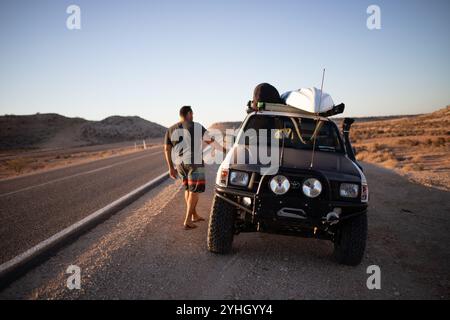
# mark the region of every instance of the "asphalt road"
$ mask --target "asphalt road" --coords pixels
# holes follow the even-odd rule
[[[1,299],[185,299],[238,299],[419,299],[450,299],[450,215],[450,193],[433,189],[412,183],[391,171],[365,164],[365,170],[371,189],[368,244],[365,258],[358,267],[341,266],[332,260],[332,243],[325,241],[256,233],[241,234],[235,237],[232,254],[222,256],[209,253],[206,249],[207,222],[199,223],[199,228],[187,231],[182,230],[184,207],[180,183],[169,180],[60,251],[54,256],[19,279],[0,293]],[[68,276],[65,272],[69,264],[81,267],[81,290],[69,290],[66,286]],[[379,265],[381,272],[381,290],[369,290],[366,285],[369,265]],[[212,191],[209,187],[199,203],[199,213],[207,217],[211,204]],[[216,167],[208,167],[207,182],[212,185]]]
[[[71,147],[67,147],[47,148],[32,150],[0,150],[0,160],[4,160],[20,158],[35,158],[49,156],[53,156],[60,155],[58,156],[70,155],[87,152],[95,152],[119,149],[130,147],[134,146],[135,142],[137,142],[139,147],[143,146],[142,145],[142,141],[130,141],[126,142],[112,143],[98,145],[94,145]],[[160,138],[151,138],[146,140],[147,146],[150,146],[160,144],[161,140]]]
[[[83,164],[36,174],[0,181],[0,264],[10,259],[65,228],[124,195],[162,173],[166,170],[161,148],[153,148],[145,151],[99,160]]]

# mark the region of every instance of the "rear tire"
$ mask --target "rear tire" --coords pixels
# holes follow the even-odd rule
[[[344,221],[343,221],[337,233],[337,238],[334,243],[334,256],[337,261],[342,264],[353,266],[360,264],[364,256],[367,237],[367,214],[365,213]]]
[[[208,251],[221,254],[229,253],[231,251],[234,234],[234,228],[236,212],[235,207],[215,195],[214,197],[210,215],[207,240]]]

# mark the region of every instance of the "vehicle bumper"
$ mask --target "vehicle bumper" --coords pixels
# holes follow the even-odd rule
[[[315,228],[322,229],[327,228],[326,217],[331,211],[339,212],[339,219],[335,223],[339,222],[357,215],[367,213],[367,203],[361,203],[341,201],[308,199],[295,197],[289,197],[277,196],[270,194],[262,194],[258,195],[254,193],[246,191],[216,186],[216,194],[227,199],[229,202],[246,211],[246,220],[253,223],[260,223],[271,228],[283,227],[284,226],[291,228],[292,227],[311,229]],[[239,200],[245,197],[252,199],[252,206],[246,206]]]

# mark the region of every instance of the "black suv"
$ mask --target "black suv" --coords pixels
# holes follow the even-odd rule
[[[343,130],[342,135],[333,121],[325,117],[285,111],[258,111],[249,113],[240,128],[232,148],[219,168],[216,180],[215,193],[210,215],[207,244],[210,252],[225,253],[231,252],[233,237],[241,232],[250,232],[257,231],[331,240],[334,244],[334,255],[339,263],[350,265],[358,265],[363,258],[367,235],[368,184],[361,168],[355,159],[354,152],[349,140],[349,130],[353,120],[348,118],[343,121]],[[260,148],[273,153],[279,163],[276,170],[270,168],[259,159],[254,160],[256,152],[260,153]],[[256,137],[247,132],[260,132],[264,129]],[[279,145],[277,149],[270,148],[274,143]]]

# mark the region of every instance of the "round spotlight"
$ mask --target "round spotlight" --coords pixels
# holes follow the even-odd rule
[[[278,175],[274,177],[273,177],[270,182],[270,187],[273,192],[278,195],[281,195],[286,193],[290,188],[290,183],[288,179],[284,176],[282,175]]]
[[[302,189],[304,194],[309,197],[312,198],[319,196],[322,190],[322,185],[320,181],[314,178],[307,178],[303,183]]]

